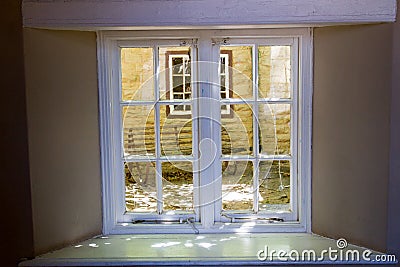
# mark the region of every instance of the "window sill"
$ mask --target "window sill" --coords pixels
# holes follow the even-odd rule
[[[163,235],[159,234],[145,235],[113,235],[93,238],[75,245],[58,250],[38,257],[32,260],[21,262],[19,266],[114,266],[195,265],[253,265],[280,264],[284,265],[293,264],[380,264],[374,260],[382,254],[373,250],[369,256],[371,262],[363,259],[363,252],[367,249],[350,244],[342,250],[338,250],[337,241],[316,235],[303,233],[270,233],[268,234],[189,234]],[[301,254],[306,250],[315,250],[317,260],[294,261],[289,258],[278,258],[277,252],[281,250],[285,251],[289,256],[289,252],[296,250]],[[351,257],[342,256],[342,261],[332,260],[327,253],[323,254],[324,250],[330,249],[339,251],[335,254],[340,258],[340,251],[345,255],[347,250],[358,251],[361,261],[353,261]],[[268,257],[265,261],[259,260],[257,255],[260,250],[267,251]],[[259,256],[264,257],[263,252]],[[274,255],[271,260],[270,255]]]

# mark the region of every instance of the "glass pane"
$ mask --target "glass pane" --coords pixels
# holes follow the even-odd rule
[[[191,162],[166,162],[162,164],[163,190],[163,207],[165,211],[189,211],[193,210],[193,170]]]
[[[121,78],[122,100],[154,100],[154,83],[153,76],[154,72],[153,65],[153,48],[121,48]]]
[[[155,172],[155,163],[151,162],[134,162],[132,163],[125,163],[124,169],[125,173],[125,190],[126,211],[135,212],[155,212],[157,209],[156,177]]]
[[[252,46],[221,46],[221,55],[228,55],[225,59],[225,64],[229,63],[228,72],[226,78],[231,78],[231,80],[227,86],[233,93],[231,97],[234,98],[243,98],[247,99],[252,98],[253,94],[253,88],[252,75],[253,71],[252,64]],[[223,70],[223,67],[219,68]]]
[[[258,83],[259,91],[259,98],[290,98],[291,80],[291,46],[259,46],[258,50],[259,62],[259,79]]]
[[[259,177],[259,211],[288,211],[290,208],[290,161],[264,161],[260,162]]]
[[[192,151],[192,120],[191,116],[190,105],[161,105],[160,108],[160,115],[161,149],[161,153],[163,156],[180,155],[191,155]]]
[[[155,147],[154,142],[155,138],[154,123],[154,111],[152,106],[146,106],[135,106],[123,107],[122,113],[123,125],[123,142],[124,156],[129,156],[131,155],[136,156],[155,155]]]
[[[173,84],[172,84],[174,89],[174,93],[176,91],[176,87],[182,87],[183,89],[183,76],[173,76]],[[179,91],[182,92],[182,91],[183,90]]]
[[[291,105],[289,104],[263,104],[259,106],[259,121],[260,131],[259,135],[260,151],[261,154],[271,155],[275,154],[282,155],[291,155]]]
[[[223,115],[221,119],[221,123],[222,153],[225,155],[248,155],[252,153],[253,149],[253,127],[252,110],[250,105],[244,104],[238,104],[234,105],[229,105],[229,109],[224,105],[221,106],[221,112]],[[224,115],[228,109],[229,111],[230,115]]]
[[[227,210],[252,210],[253,206],[253,166],[251,162],[243,161],[224,161],[222,164],[222,209],[226,211]]]
[[[186,46],[181,47],[179,46],[175,47],[171,46],[172,47],[159,47],[159,68],[160,72],[159,79],[160,99],[165,100],[172,100],[178,98],[174,98],[174,92],[190,92],[190,88],[191,76],[190,47]]]

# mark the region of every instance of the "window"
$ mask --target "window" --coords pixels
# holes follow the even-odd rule
[[[191,99],[191,71],[190,53],[186,54],[179,51],[172,51],[166,53],[167,64],[166,65],[168,72],[166,76],[167,78],[167,99],[173,100],[184,99]],[[220,78],[220,85],[221,99],[225,99],[232,96],[232,86],[230,83],[231,79],[230,74],[231,61],[232,55],[231,51],[221,51],[220,58],[219,72]],[[171,116],[190,116],[190,105],[170,105],[166,108],[168,116],[171,112]],[[226,116],[231,114],[229,105],[222,106],[221,115]]]
[[[104,32],[101,37],[99,66],[102,71],[100,98],[101,103],[102,131],[104,210],[104,233],[144,232],[204,232],[237,231],[257,232],[276,231],[305,231],[309,229],[310,175],[310,98],[311,38],[306,28],[296,30],[202,31],[199,37],[190,31],[183,33],[168,31],[167,38],[164,32],[153,32],[144,34],[139,32],[115,33]]]

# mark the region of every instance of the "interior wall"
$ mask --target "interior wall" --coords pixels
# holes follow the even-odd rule
[[[390,107],[391,88],[392,24],[377,25],[329,27],[315,29],[314,58],[313,141],[312,206],[312,232],[334,238],[345,238],[352,243],[382,251],[386,250],[387,207],[389,167]]]
[[[100,164],[96,56],[96,36],[94,32],[60,31],[24,29],[27,101],[32,194],[32,204],[34,227],[34,239],[35,253],[39,254],[97,234],[101,234],[101,187]]]
[[[391,148],[390,171],[390,176],[388,189],[389,193],[388,209],[389,213],[388,220],[388,249],[389,253],[396,253],[398,260],[400,257],[400,215],[399,211],[400,201],[400,128],[400,13],[399,15],[400,8],[398,5],[397,21],[393,26],[393,47],[392,82],[391,117]]]
[[[26,120],[24,70],[21,1],[15,0],[2,0],[0,4],[0,31],[4,37],[0,43],[1,58],[0,71],[0,97],[1,101],[0,108],[0,166],[0,200],[2,216],[0,222],[1,233],[0,252],[2,266],[16,266],[19,259],[33,257],[33,236],[29,174],[28,151],[28,140]]]

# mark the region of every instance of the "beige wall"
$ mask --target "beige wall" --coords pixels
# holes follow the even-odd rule
[[[319,28],[315,30],[315,43],[313,133],[312,222],[312,232],[335,238],[342,237],[353,243],[384,251],[386,247],[387,199],[387,190],[389,163],[389,134],[391,79],[391,69],[392,25],[380,25]]]
[[[97,234],[101,233],[101,189],[98,112],[98,103],[96,61],[96,37],[94,32],[77,32],[24,29],[28,122],[32,193],[32,198],[34,229],[34,245],[36,254]]]

